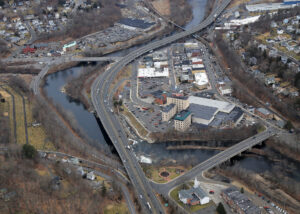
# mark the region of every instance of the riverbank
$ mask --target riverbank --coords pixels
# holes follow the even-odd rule
[[[254,126],[243,127],[239,128],[223,129],[208,128],[204,128],[200,129],[196,127],[191,127],[192,131],[188,132],[184,132],[184,133],[173,130],[163,133],[158,132],[156,133],[152,133],[151,136],[157,142],[209,142],[211,146],[215,146],[219,144],[219,142],[238,142],[248,138],[258,133],[259,126],[254,125]],[[229,145],[221,144],[227,146]]]
[[[207,18],[212,11],[216,3],[216,0],[208,0],[206,4],[205,13],[204,18]]]

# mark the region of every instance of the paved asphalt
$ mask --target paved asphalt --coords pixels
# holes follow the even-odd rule
[[[224,0],[221,5],[214,10],[209,17],[198,26],[188,31],[181,32],[160,40],[148,44],[130,53],[119,61],[111,66],[111,68],[97,78],[92,85],[91,95],[93,104],[98,116],[100,119],[106,131],[110,137],[127,171],[132,183],[139,195],[138,197],[145,212],[150,213],[164,213],[164,211],[161,204],[155,195],[138,162],[130,150],[126,149],[126,146],[129,145],[128,139],[118,119],[113,112],[112,107],[111,100],[109,100],[109,87],[112,81],[115,77],[126,65],[142,55],[152,50],[169,44],[177,40],[193,34],[205,28],[214,22],[215,18],[224,10],[231,0]]]

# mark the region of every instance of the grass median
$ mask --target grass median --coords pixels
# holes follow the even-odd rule
[[[128,118],[130,122],[130,123],[138,133],[139,135],[144,137],[148,135],[149,132],[144,128],[131,112],[130,113],[126,106],[123,105],[122,107],[123,109],[122,114]]]

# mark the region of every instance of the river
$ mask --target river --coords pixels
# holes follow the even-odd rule
[[[189,30],[190,29],[200,24],[203,19],[205,15],[206,7],[207,0],[188,0],[188,2],[191,6],[192,8],[193,18],[189,23],[185,25],[185,29]]]

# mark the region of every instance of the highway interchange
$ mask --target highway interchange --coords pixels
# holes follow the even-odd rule
[[[230,2],[230,0],[224,0],[199,26],[188,31],[181,32],[160,40],[151,43],[144,46],[129,54],[116,63],[115,63],[103,74],[97,77],[92,86],[91,95],[92,101],[97,114],[101,121],[107,133],[110,137],[122,161],[136,191],[139,195],[139,199],[145,211],[149,213],[165,213],[160,202],[156,197],[148,180],[145,176],[138,162],[133,154],[126,147],[129,143],[128,139],[118,119],[115,115],[112,109],[112,103],[109,99],[109,91],[110,85],[114,78],[126,65],[142,55],[148,52],[171,43],[185,37],[193,34],[209,26],[217,18]]]

